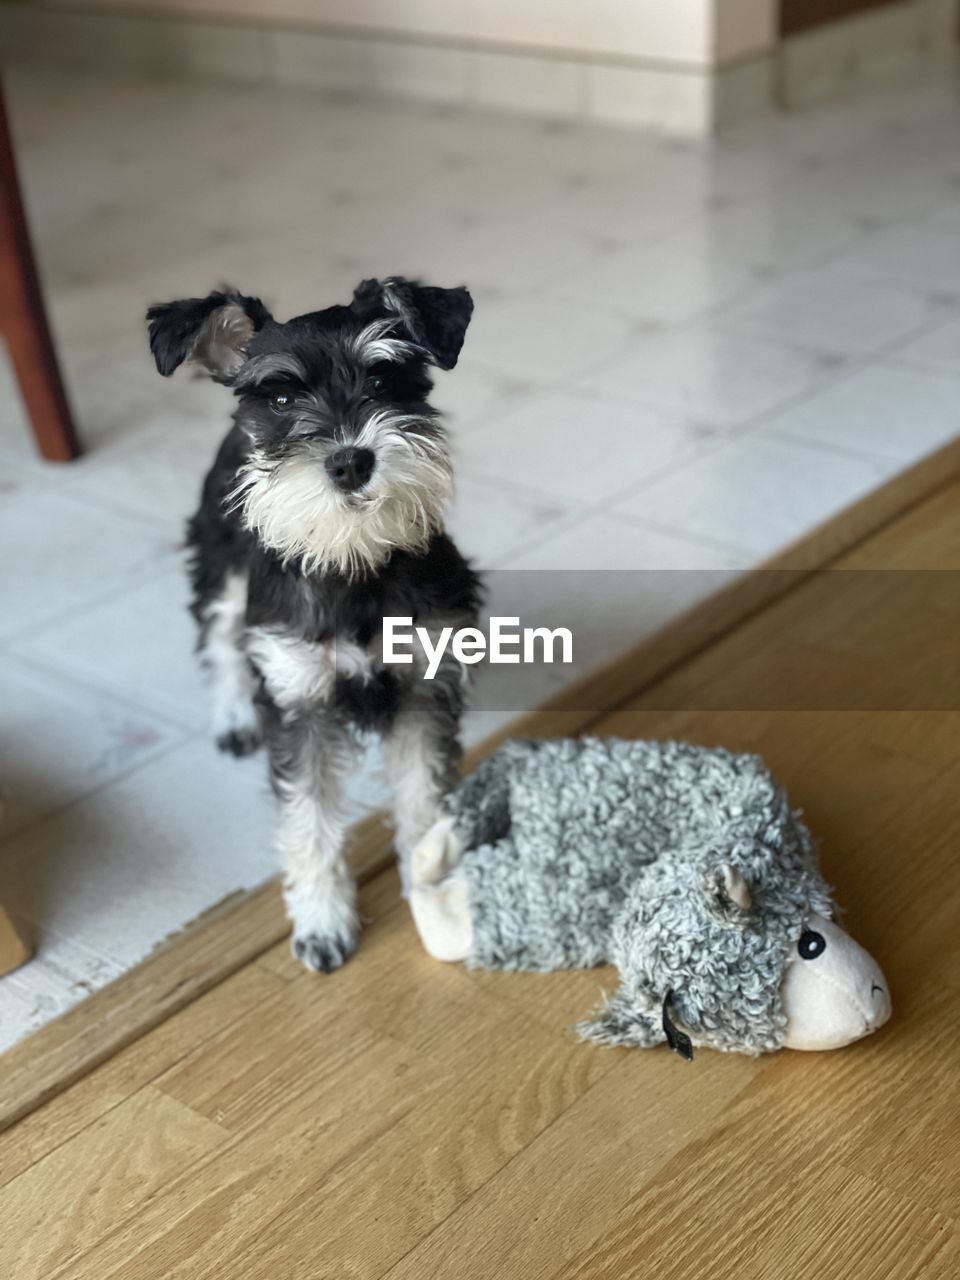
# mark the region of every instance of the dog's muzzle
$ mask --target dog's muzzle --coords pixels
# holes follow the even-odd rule
[[[374,452],[370,449],[350,446],[338,449],[327,458],[325,464],[326,471],[336,488],[343,492],[350,493],[362,488],[369,480],[373,472],[376,460]]]

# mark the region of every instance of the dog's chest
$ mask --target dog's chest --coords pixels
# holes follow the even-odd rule
[[[282,708],[310,703],[331,701],[338,684],[369,681],[374,677],[375,661],[374,652],[345,637],[336,636],[320,641],[312,641],[287,631],[271,627],[253,627],[247,634],[247,650],[249,657],[260,674],[273,701]]]

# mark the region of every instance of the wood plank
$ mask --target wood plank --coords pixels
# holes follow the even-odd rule
[[[951,1275],[958,1253],[952,1220],[903,1198],[840,1163],[818,1158],[809,1131],[804,1132],[803,1108],[793,1095],[784,1100],[759,1087],[747,1092],[725,1126],[686,1146],[623,1206],[609,1229],[594,1237],[573,1256],[552,1259],[555,1268],[538,1273],[558,1279],[624,1280],[662,1274],[700,1273],[723,1280],[779,1280],[811,1274],[830,1280],[869,1275],[870,1280],[927,1280]],[[770,1124],[770,1118],[785,1101],[791,1124]],[[399,1279],[408,1273],[400,1269],[391,1274]],[[817,1125],[814,1137],[819,1140],[824,1131]]]
[[[956,1091],[950,1044],[957,1032],[956,1003],[928,983],[912,1015],[898,1018],[883,1035],[844,1055],[780,1054],[728,1110],[723,1123],[698,1142],[678,1147],[670,1160],[622,1208],[611,1231],[595,1233],[581,1251],[544,1275],[599,1278],[657,1274],[667,1263],[678,1275],[697,1267],[710,1276],[789,1277],[813,1273],[829,1277],[947,1277],[956,1254],[957,1154],[943,1135],[937,1143],[932,1130],[938,1124],[954,1131]],[[930,1091],[917,1085],[932,1063]],[[829,1063],[829,1088],[823,1088],[825,1061]]]
[[[948,1276],[957,1252],[952,1220],[916,1205],[816,1153],[821,1127],[812,1136],[804,1121],[814,1090],[798,1098],[795,1086],[774,1094],[769,1083],[775,1072],[761,1069],[736,1098],[708,1093],[702,1080],[675,1084],[651,1097],[644,1078],[609,1077],[583,1102],[386,1275],[392,1280],[455,1274],[461,1280],[498,1275],[629,1280],[662,1275],[704,1274],[715,1280],[781,1280],[807,1273],[838,1280],[861,1275],[883,1280]]]
[[[722,1130],[734,1101],[766,1067],[760,1061],[736,1056],[702,1055],[696,1071],[668,1053],[607,1050],[619,1063],[577,1106],[566,1113],[460,1208],[387,1274],[393,1280],[429,1276],[456,1276],[458,1280],[495,1276],[537,1277],[552,1274],[558,1262],[575,1255],[602,1229],[616,1222],[624,1207],[680,1148]]]
[[[7,1052],[0,1075],[0,1131],[23,1116],[249,962],[278,946],[288,931],[275,881],[251,893],[225,902],[163,947],[150,959]],[[960,471],[960,440],[954,441],[833,518],[754,571],[747,573],[649,638],[620,659],[528,715],[468,753],[468,767],[510,733],[546,736],[587,731],[612,709],[623,704],[779,597],[800,589],[807,573],[837,558],[932,495],[954,491]],[[379,814],[359,824],[354,836],[354,861],[361,879],[372,879],[390,860],[389,837]]]
[[[252,1016],[185,1060],[156,1084],[178,1101],[230,1129],[235,1140],[171,1181],[129,1225],[106,1239],[63,1274],[73,1279],[164,1275],[166,1280],[234,1275],[376,1275],[397,1260],[618,1064],[616,1054],[599,1053],[569,1036],[561,1023],[547,1030],[492,996],[476,998],[467,973],[456,967],[439,967],[420,953],[405,908],[400,904],[373,926],[364,965],[346,966],[338,983],[319,986],[305,974],[272,998],[270,1014]],[[398,951],[413,968],[405,974],[396,967]]]
[[[856,569],[896,570],[901,569],[960,570],[960,495],[956,483],[949,483],[941,489],[838,557],[838,564],[845,568]]]
[[[9,1228],[0,1233],[0,1274],[22,1280],[47,1280],[84,1254],[125,1219],[132,1219],[185,1163],[200,1153],[218,1147],[227,1135],[224,1130],[158,1091],[147,1086],[71,1141],[45,1157],[0,1190],[0,1218]]]
[[[238,919],[237,902],[231,898],[210,912],[182,940],[177,939],[127,975],[101,990],[2,1055],[0,1075],[0,1132],[170,1016],[238,970],[251,956],[250,942],[243,925],[260,937],[275,937],[280,908],[278,887],[273,881],[243,899],[243,910]]]
[[[85,1076],[0,1135],[0,1187],[14,1179],[49,1152],[74,1137],[240,1017],[252,1013],[279,987],[279,979],[251,965],[241,970],[109,1059],[101,1068]]]
[[[597,722],[599,732],[684,737],[762,751],[824,842],[824,867],[850,908],[850,925],[885,965],[894,995],[894,1019],[880,1034],[844,1052],[746,1057],[702,1052],[688,1065],[665,1050],[605,1050],[576,1041],[568,1025],[591,1005],[606,972],[545,975],[478,974],[432,962],[421,950],[391,869],[364,886],[361,910],[372,919],[360,956],[325,983],[272,950],[167,1020],[0,1139],[0,1163],[27,1133],[32,1158],[5,1187],[10,1257],[28,1280],[43,1266],[46,1280],[269,1280],[301,1274],[315,1280],[497,1276],[570,1280],[694,1273],[727,1280],[789,1280],[796,1275],[893,1280],[946,1280],[960,1266],[960,1082],[954,1060],[960,1025],[960,946],[952,893],[960,831],[960,712],[796,711],[654,706],[659,691],[649,688]],[[761,643],[732,631],[668,678],[695,690],[730,672],[742,688],[783,629],[797,628],[819,591],[812,580],[744,625]],[[167,1117],[159,1098],[171,1105],[177,1159],[161,1155],[155,1180],[127,1154],[116,1185],[104,1193],[99,1168],[146,1126],[147,1147]],[[875,620],[837,596],[812,623],[818,643],[840,662],[845,644],[869,643]],[[929,521],[952,527],[950,506],[936,503],[902,521],[915,546],[941,547]],[[48,1188],[67,1225],[23,1237]],[[900,661],[924,663],[906,630]],[[955,632],[939,628],[943,654],[956,650]],[[912,561],[894,538],[890,558]],[[243,1009],[243,980],[251,981],[251,1008]],[[844,641],[834,644],[828,612]],[[115,1105],[98,1113],[100,1093]]]

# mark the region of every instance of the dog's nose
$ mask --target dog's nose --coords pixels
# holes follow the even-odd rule
[[[373,472],[375,461],[375,453],[367,448],[351,447],[339,448],[326,459],[325,466],[328,473],[335,486],[343,492],[353,492],[367,483]]]

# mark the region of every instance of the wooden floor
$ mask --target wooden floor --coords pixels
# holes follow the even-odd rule
[[[808,580],[603,722],[602,731],[631,736],[670,735],[762,751],[823,842],[823,862],[855,934],[880,960],[893,992],[894,1016],[887,1029],[848,1050],[825,1054],[781,1053],[756,1060],[701,1051],[689,1066],[666,1050],[607,1050],[578,1043],[568,1028],[614,979],[604,971],[543,976],[478,974],[432,962],[420,952],[392,872],[365,886],[362,908],[371,921],[357,956],[332,979],[308,974],[290,960],[285,943],[247,964],[0,1136],[0,1276],[16,1280],[373,1280],[514,1280],[686,1276],[715,1280],[876,1280],[960,1276],[960,650],[960,485],[952,485],[844,557],[839,573]]]

